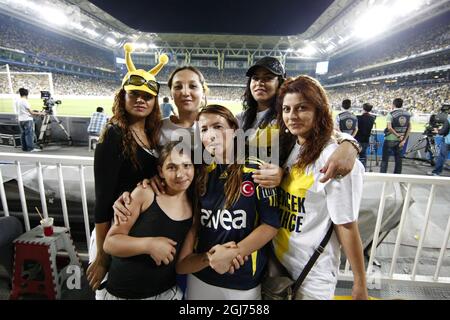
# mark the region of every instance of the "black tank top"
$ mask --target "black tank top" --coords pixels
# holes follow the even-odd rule
[[[174,260],[168,265],[161,264],[159,267],[149,255],[141,255],[125,258],[116,257],[112,256],[106,289],[113,295],[121,298],[132,299],[144,299],[161,293],[176,285],[176,277],[175,264],[180,250],[186,235],[192,224],[192,218],[179,221],[173,220],[167,216],[158,204],[155,197],[153,202],[148,209],[141,213],[136,222],[130,230],[129,235],[135,237],[167,237],[177,242],[176,249],[177,253]]]

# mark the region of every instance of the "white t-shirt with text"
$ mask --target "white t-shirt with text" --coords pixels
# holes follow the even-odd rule
[[[336,224],[344,224],[357,221],[363,186],[363,174],[364,170],[362,164],[357,160],[351,173],[339,180],[333,179],[325,183],[318,182],[323,175],[319,171],[339,145],[330,141],[317,160],[304,171],[293,165],[297,162],[301,147],[298,143],[294,146],[285,166],[290,171],[284,178],[281,185],[279,202],[281,219],[281,227],[277,235],[273,240],[276,255],[291,275],[292,279],[297,279],[306,264],[325,236],[332,222]],[[301,293],[319,299],[332,299],[337,281],[337,275],[340,262],[340,244],[334,231],[324,251],[319,257],[300,288]]]

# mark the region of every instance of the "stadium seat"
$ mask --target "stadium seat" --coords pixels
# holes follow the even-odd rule
[[[68,229],[63,227],[54,227],[54,234],[51,236],[43,236],[43,231],[41,225],[23,234],[14,241],[15,247],[14,270],[11,294],[9,299],[16,300],[25,295],[40,295],[52,300],[61,298],[62,274],[58,269],[57,262],[57,256],[58,252],[66,252],[69,257],[69,264],[73,266],[78,266],[81,270],[81,263]]]

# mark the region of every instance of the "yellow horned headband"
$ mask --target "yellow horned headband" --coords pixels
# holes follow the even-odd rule
[[[167,55],[165,54],[160,55],[159,59],[159,63],[152,69],[148,72],[142,69],[136,69],[133,62],[131,58],[131,54],[134,50],[132,43],[126,43],[124,46],[126,63],[128,71],[124,78],[123,77],[122,86],[125,90],[130,91],[134,90],[143,91],[152,94],[153,96],[157,96],[159,91],[159,83],[157,82],[155,77],[159,72],[165,64],[167,64],[169,59]]]

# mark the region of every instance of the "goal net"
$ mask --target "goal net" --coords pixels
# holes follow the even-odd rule
[[[8,65],[0,65],[0,113],[15,113],[15,102],[19,97],[18,92],[19,88],[25,88],[29,90],[29,96],[30,102],[34,107],[42,104],[40,101],[40,91],[49,91],[53,94],[53,82],[51,73],[39,72],[16,71]]]

